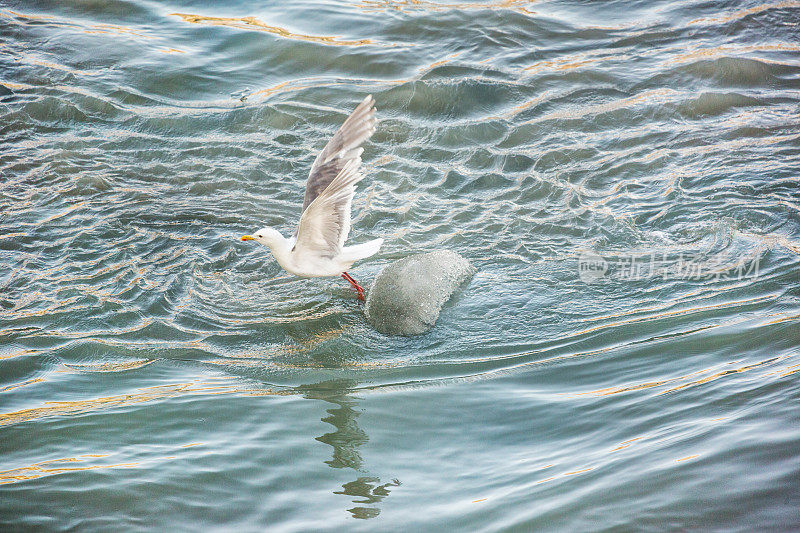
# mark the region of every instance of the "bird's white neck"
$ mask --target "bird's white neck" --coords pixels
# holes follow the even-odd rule
[[[287,239],[281,235],[277,235],[264,244],[269,247],[271,252],[276,260],[284,270],[291,271],[293,266],[291,258],[293,240]]]

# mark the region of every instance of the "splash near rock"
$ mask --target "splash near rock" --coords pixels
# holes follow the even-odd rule
[[[434,325],[444,304],[450,299],[456,290],[472,277],[475,270],[466,259],[454,252],[445,250],[414,255],[396,261],[385,267],[375,279],[369,291],[365,307],[365,314],[370,323],[381,333],[393,335],[414,335],[426,332]]]

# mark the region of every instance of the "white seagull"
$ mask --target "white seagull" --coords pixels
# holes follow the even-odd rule
[[[344,246],[350,229],[351,206],[356,184],[364,177],[360,170],[363,148],[359,146],[375,132],[377,121],[375,117],[374,100],[370,94],[356,108],[315,159],[308,176],[302,212],[297,230],[291,238],[286,238],[273,228],[267,227],[259,230],[253,235],[241,236],[242,241],[254,240],[269,247],[276,260],[285,271],[300,277],[323,277],[340,275],[356,289],[360,300],[364,301],[364,291],[347,272],[354,262],[376,254],[384,241],[380,238],[354,246]]]

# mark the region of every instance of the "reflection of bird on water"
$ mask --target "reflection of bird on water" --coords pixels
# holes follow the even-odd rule
[[[380,502],[390,493],[389,487],[395,487],[400,485],[399,481],[395,479],[390,482],[379,485],[381,479],[373,477],[359,477],[357,480],[342,484],[343,491],[334,491],[334,494],[339,494],[360,497],[364,499],[354,499],[352,503],[373,504]],[[354,507],[349,510],[354,517],[363,519],[374,518],[380,514],[380,509],[375,507]]]
[[[333,447],[333,459],[324,462],[333,468],[350,468],[363,473],[362,465],[363,460],[358,449],[370,439],[355,421],[361,412],[357,408],[356,398],[347,393],[357,384],[349,380],[335,380],[298,388],[304,393],[306,398],[323,400],[338,406],[327,410],[328,415],[321,420],[335,426],[336,431],[325,434],[315,439]],[[391,482],[381,484],[379,477],[359,476],[356,480],[342,484],[342,491],[333,491],[338,494],[358,497],[352,501],[357,504],[378,504],[388,495],[391,487],[399,486],[400,482],[394,478]],[[380,508],[358,506],[348,510],[356,518],[372,518],[380,514]]]
[[[375,117],[374,100],[370,94],[360,103],[315,159],[308,178],[302,212],[297,230],[293,237],[287,239],[273,228],[265,227],[254,234],[241,237],[243,241],[254,240],[269,247],[276,260],[285,271],[301,277],[343,276],[357,291],[359,299],[364,300],[363,288],[346,272],[356,261],[375,255],[383,242],[382,238],[352,246],[344,246],[350,229],[351,205],[356,185],[363,177],[360,168],[363,149],[359,146],[374,133],[377,121]]]

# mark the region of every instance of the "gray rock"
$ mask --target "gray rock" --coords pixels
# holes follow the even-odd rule
[[[369,290],[364,311],[369,322],[380,332],[392,335],[414,335],[426,332],[434,325],[443,306],[458,288],[471,278],[475,270],[466,259],[455,252],[444,250],[410,256],[389,264],[378,274]]]

